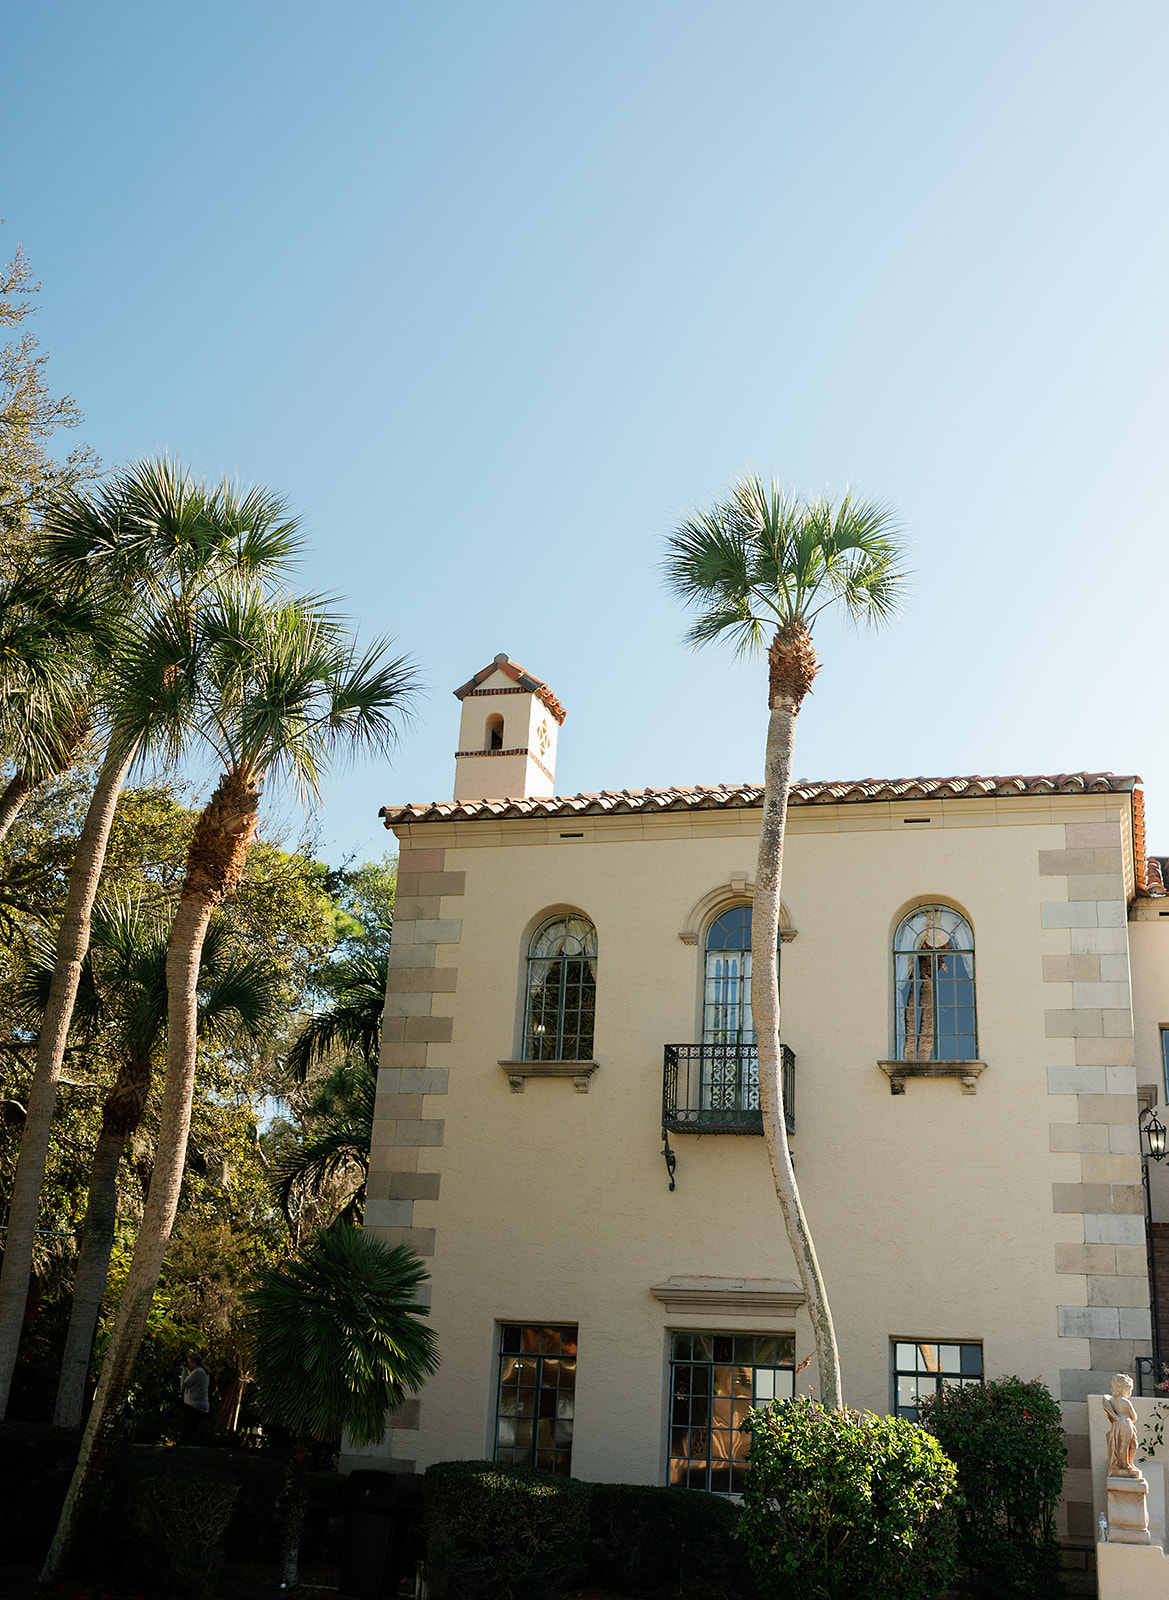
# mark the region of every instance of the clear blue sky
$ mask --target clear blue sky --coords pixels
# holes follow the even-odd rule
[[[1166,103],[1169,9],[1158,3],[791,3],[781,0],[305,4],[298,0],[173,4],[45,0],[8,10],[0,78],[1,253],[22,241],[44,286],[34,329],[51,353],[50,378],[85,410],[84,436],[108,463],[170,449],[210,476],[228,471],[282,490],[302,514],[313,544],[303,584],[342,593],[366,634],[393,632],[431,686],[392,770],[361,766],[330,784],[318,822],[322,854],[381,854],[380,805],[450,796],[457,722],[451,690],[502,649],[550,684],[567,707],[557,778],[560,791],[759,779],[765,715],[765,671],[680,647],[682,619],[654,573],[663,532],[749,469],[809,492],[852,486],[896,505],[912,540],[916,592],[904,620],[880,637],[818,631],[824,668],[798,730],[797,769],[806,778],[1104,769],[1145,776],[1152,850],[1169,851],[1165,684],[1167,338]]]

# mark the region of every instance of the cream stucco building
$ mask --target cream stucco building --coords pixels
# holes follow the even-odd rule
[[[548,688],[502,655],[464,686],[454,801],[386,808],[401,854],[366,1225],[426,1257],[443,1366],[419,1399],[396,1414],[381,1446],[348,1462],[418,1471],[437,1459],[492,1456],[537,1461],[584,1478],[735,1488],[742,1449],[736,1422],[751,1402],[815,1387],[811,1333],[758,1129],[749,1005],[749,913],[762,791],[746,786],[554,796],[555,737],[565,713]],[[782,1003],[796,1170],[833,1305],[848,1403],[881,1412],[912,1408],[923,1389],[1008,1373],[1042,1378],[1062,1400],[1069,1440],[1067,1534],[1092,1537],[1086,1396],[1152,1349],[1138,1116],[1159,1091],[1169,998],[1169,900],[1149,896],[1137,780],[1075,773],[1061,776],[800,784],[792,793],[783,883]]]

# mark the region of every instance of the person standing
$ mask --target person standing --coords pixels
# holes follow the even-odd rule
[[[185,1367],[181,1374],[181,1394],[183,1405],[183,1436],[196,1436],[209,1412],[209,1375],[197,1354],[191,1351],[186,1358]]]

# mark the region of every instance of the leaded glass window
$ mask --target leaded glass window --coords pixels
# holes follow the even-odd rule
[[[957,911],[942,905],[920,907],[901,920],[894,943],[897,1058],[904,1061],[976,1060],[977,1046],[973,933],[967,920]]]
[[[703,1042],[709,1044],[755,1044],[750,998],[752,907],[740,904],[724,912],[710,925],[706,939]]]
[[[756,1040],[751,1009],[751,968],[752,906],[740,904],[725,911],[708,928],[705,944],[702,1085],[702,1108],[706,1110],[759,1110],[757,1059],[754,1050]]]
[[[938,1392],[943,1386],[962,1387],[981,1384],[983,1379],[983,1355],[981,1343],[920,1343],[894,1342],[894,1373],[895,1403],[897,1414],[912,1421],[917,1421],[919,1399]]]
[[[794,1334],[767,1335],[675,1333],[672,1337],[669,1485],[726,1493],[741,1493],[751,1437],[740,1430],[749,1409],[792,1397],[794,1390]]]
[[[571,1466],[578,1329],[574,1326],[505,1325],[501,1327],[494,1460],[513,1465],[527,1465],[569,1476]]]
[[[533,936],[528,949],[524,1060],[591,1060],[593,1052],[597,947],[596,930],[586,918],[567,914],[544,923]]]

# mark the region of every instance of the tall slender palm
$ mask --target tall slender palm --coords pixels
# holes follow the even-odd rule
[[[57,1572],[104,1471],[142,1337],[177,1208],[188,1135],[197,1060],[196,993],[200,951],[212,911],[238,886],[257,821],[261,786],[267,776],[290,776],[304,792],[314,795],[331,756],[364,750],[388,753],[415,684],[413,670],[403,658],[391,659],[383,642],[359,654],[336,619],[315,601],[268,605],[259,594],[228,593],[200,622],[207,708],[202,727],[206,739],[223,762],[222,778],[197,821],[167,951],[168,1013],[166,1073],[152,1181],[135,1249],[72,1481],[42,1576],[49,1583]],[[143,693],[150,692],[144,662]]]
[[[174,756],[182,748],[197,701],[200,610],[210,585],[282,575],[299,549],[296,527],[283,502],[261,489],[240,493],[228,484],[208,490],[176,463],[142,462],[104,481],[91,496],[71,495],[47,514],[38,545],[46,569],[117,617],[119,625],[95,687],[97,714],[106,731],[105,752],[75,854],[57,946],[54,974],[42,1025],[13,1189],[0,1280],[0,1421],[5,1414],[28,1291],[39,1202],[61,1067],[109,834],[122,785],[135,760],[155,750]]]
[[[890,511],[878,503],[857,501],[848,493],[840,501],[796,499],[754,477],[739,481],[726,499],[686,520],[669,535],[663,566],[666,583],[684,603],[699,609],[686,637],[696,647],[728,636],[739,654],[768,652],[769,708],[763,812],[755,880],[752,931],[752,1005],[758,1050],[760,1104],[774,1184],[810,1313],[818,1361],[821,1403],[834,1409],[843,1406],[839,1359],[828,1298],[792,1166],[783,1109],[777,954],[786,812],[791,782],[795,720],[819,667],[810,632],[819,613],[836,604],[855,622],[881,623],[900,610],[906,586],[903,546]]]
[[[101,1028],[120,1059],[118,1074],[104,1105],[100,1132],[94,1149],[86,1209],[75,1272],[70,1317],[55,1406],[54,1425],[79,1429],[95,1330],[105,1290],[116,1225],[119,1163],[142,1119],[150,1089],[152,1072],[166,1021],[166,928],[158,914],[146,911],[140,903],[125,898],[95,909],[92,945],[87,960],[91,980],[81,986],[89,1000],[85,1022],[92,1033]],[[199,1035],[227,1045],[242,1039],[261,1040],[269,1034],[280,1002],[277,981],[265,964],[239,953],[226,921],[212,921],[204,947],[199,983]],[[52,975],[52,956],[30,964],[24,987],[41,1010]]]
[[[289,1429],[296,1436],[284,1500],[281,1584],[286,1587],[297,1583],[298,1550],[311,1472],[313,1443],[335,1440],[344,1430],[357,1445],[374,1443],[384,1432],[386,1414],[438,1369],[434,1332],[418,1319],[429,1314],[417,1301],[418,1289],[428,1276],[421,1262],[403,1247],[387,1247],[368,1232],[337,1222],[297,1255],[265,1271],[248,1299],[253,1316],[255,1365],[261,1411],[270,1420]]]

